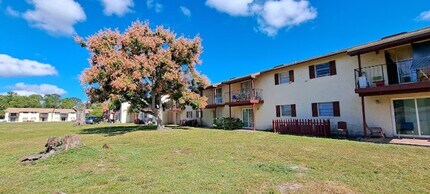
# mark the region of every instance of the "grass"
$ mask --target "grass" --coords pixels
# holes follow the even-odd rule
[[[418,147],[374,144],[327,139],[287,136],[264,132],[253,133],[192,128],[161,131],[130,125],[101,125],[74,127],[68,123],[32,123],[30,124],[0,124],[0,193],[51,193],[55,192],[76,193],[150,193],[169,192],[190,193],[225,192],[229,193],[246,192],[288,192],[295,191],[307,193],[323,192],[336,193],[430,193],[430,149]],[[28,166],[23,166],[16,161],[21,156],[41,151],[49,136],[62,136],[66,134],[80,134],[86,146],[66,152]],[[102,149],[105,142],[113,149]]]

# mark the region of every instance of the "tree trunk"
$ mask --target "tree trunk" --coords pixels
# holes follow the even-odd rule
[[[25,156],[18,160],[24,164],[30,164],[38,160],[45,159],[57,153],[63,152],[73,148],[76,148],[84,145],[81,141],[80,136],[76,135],[67,135],[62,138],[58,137],[50,137],[45,145],[45,150],[41,152],[38,154],[33,155]]]
[[[81,126],[86,124],[85,121],[85,115],[86,117],[85,111],[85,107],[86,109],[85,105],[81,104],[80,105],[76,105],[76,106],[72,108],[76,111],[76,120],[74,121],[74,125],[77,126]]]
[[[164,129],[163,120],[163,110],[161,96],[159,99],[159,103],[156,114],[157,128],[157,130]]]

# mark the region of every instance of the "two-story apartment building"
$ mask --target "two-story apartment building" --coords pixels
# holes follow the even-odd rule
[[[75,110],[71,109],[63,109],[43,108],[9,108],[5,110],[5,121],[8,122],[70,122],[76,120],[76,114]],[[85,112],[90,113],[90,109]]]
[[[208,105],[203,111],[202,125],[211,126],[215,118],[226,117],[240,118],[243,122],[243,128],[258,129],[263,130],[272,128],[272,119],[287,118],[320,118],[331,119],[333,129],[338,121],[343,121],[347,122],[350,133],[359,136],[368,133],[368,127],[382,127],[387,137],[399,136],[430,137],[430,27],[411,32],[393,35],[370,43],[297,62],[278,66],[268,70],[245,76],[228,80],[221,83],[212,85],[204,90],[202,94],[209,98]]]

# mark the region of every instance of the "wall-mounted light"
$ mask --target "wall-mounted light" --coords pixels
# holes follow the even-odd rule
[[[380,104],[381,103],[379,99],[378,98],[375,102],[376,104]]]

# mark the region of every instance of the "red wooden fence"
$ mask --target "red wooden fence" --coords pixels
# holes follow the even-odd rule
[[[273,120],[273,129],[275,133],[285,134],[298,135],[310,136],[325,137],[330,137],[331,132],[330,131],[330,120],[326,119],[286,119],[284,120]]]

